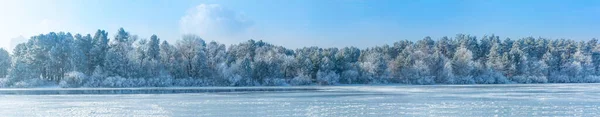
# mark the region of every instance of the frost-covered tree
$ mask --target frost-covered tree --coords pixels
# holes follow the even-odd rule
[[[222,65],[224,65],[228,57],[227,54],[226,48],[224,44],[220,44],[214,41],[211,41],[207,46],[206,50],[207,52],[206,53],[208,57],[207,65],[208,64],[210,71],[217,71],[221,70],[218,68]],[[222,77],[222,74],[217,74],[222,72],[216,72],[213,77],[217,78]]]
[[[233,84],[230,85],[237,86],[251,86],[258,85],[258,81],[257,81],[251,77],[255,76],[253,74],[251,59],[250,56],[246,56],[240,60],[233,66],[235,71],[234,73],[239,75],[239,77],[233,77],[228,80]]]
[[[336,66],[335,64],[337,70],[340,75],[341,79],[340,79],[339,83],[351,84],[356,82],[357,80],[358,82],[359,72],[357,67],[357,63],[360,56],[360,49],[359,49],[355,47],[346,47],[342,49],[335,55],[337,60],[338,61],[335,61]]]
[[[160,60],[160,47],[159,42],[160,44],[160,40],[156,35],[152,35],[150,38],[149,42],[147,44],[147,56],[148,56],[150,60]]]
[[[19,44],[16,46],[13,52],[13,59],[12,57],[13,62],[9,71],[8,81],[5,85],[9,86],[13,86],[27,84],[29,83],[26,81],[38,80],[42,80],[41,73],[41,66],[34,66],[37,61],[33,61],[34,57],[32,53],[30,51],[32,45],[31,40],[30,42]]]
[[[457,50],[452,59],[452,72],[454,75],[454,80],[453,78],[454,83],[459,84],[470,84],[474,83],[473,77],[472,73],[474,69],[474,64],[472,60],[473,56],[472,51],[468,50],[466,45],[462,45],[457,48]]]
[[[448,67],[446,67],[446,64],[450,64],[451,61],[448,58],[443,55],[442,51],[439,51],[439,49],[436,49],[436,50],[431,56],[430,60],[428,61],[429,65],[429,69],[430,73],[434,76],[434,79],[433,79],[435,83],[443,83],[447,84],[450,83],[452,77],[453,79],[453,75],[451,69],[448,69]]]
[[[595,71],[593,73],[596,75],[600,75],[600,46],[596,46],[592,49],[591,56],[593,67]],[[595,41],[594,44],[597,44]]]
[[[435,72],[439,72],[440,70],[436,68],[439,67],[443,67],[438,65],[444,63],[438,63],[444,60],[441,60],[443,58],[438,58],[441,56],[431,56],[431,55],[421,51],[417,51],[411,54],[411,56],[413,61],[413,65],[408,67],[411,67],[411,71],[415,73],[411,74],[413,75],[410,79],[412,84],[434,84],[435,82],[435,77],[437,76]]]
[[[138,40],[135,46],[134,58],[133,60],[135,65],[136,66],[132,68],[137,70],[135,76],[140,77],[146,77],[146,75],[148,75],[152,76],[154,74],[149,74],[151,73],[149,63],[148,65],[150,59],[148,56],[148,47],[150,47],[146,44],[149,42],[145,39],[141,39],[139,40]]]
[[[573,82],[596,82],[594,81],[589,81],[587,80],[589,76],[595,76],[594,71],[595,71],[594,68],[592,61],[592,57],[590,56],[589,52],[585,52],[590,50],[585,50],[585,48],[579,48],[578,50],[573,56],[575,60],[573,63],[572,63],[575,70],[574,71],[573,76],[570,81]],[[584,54],[587,53],[589,54]]]
[[[110,45],[105,57],[103,66],[104,70],[109,76],[113,76],[128,77],[132,75],[131,70],[132,64],[131,64],[128,56],[131,49],[130,36],[128,32],[127,32],[122,28],[120,28],[115,36],[114,40],[111,41]]]
[[[70,33],[58,33],[55,44],[51,49],[49,53],[50,61],[50,65],[54,69],[49,71],[54,71],[51,77],[57,81],[60,81],[64,76],[67,72],[69,72],[73,70],[72,61],[73,56],[72,58],[73,37]]]
[[[12,63],[12,59],[9,54],[5,49],[1,48],[0,49],[0,78],[3,78],[7,76]]]
[[[363,71],[363,76],[362,76],[366,81],[376,83],[382,83],[386,82],[389,77],[389,73],[387,70],[388,65],[383,56],[381,53],[373,52],[365,56],[360,64]]]
[[[499,37],[494,35],[489,36],[485,35],[480,41],[479,48],[480,53],[478,54],[478,58],[481,58],[481,61],[479,61],[485,65],[488,59],[487,56],[492,52],[491,49],[493,48],[494,44],[498,44],[499,42]],[[496,49],[498,49],[498,47],[494,48]],[[499,50],[495,50],[497,51]]]
[[[92,39],[92,47],[89,53],[88,60],[89,65],[88,68],[90,71],[94,71],[97,65],[98,66],[104,66],[104,61],[106,57],[106,54],[109,48],[108,43],[109,43],[108,34],[106,31],[102,30],[97,30]]]
[[[72,58],[71,58],[74,71],[78,71],[85,74],[89,74],[88,75],[92,73],[91,65],[89,58],[93,58],[94,57],[90,54],[93,47],[92,39],[90,34],[83,36],[79,34],[74,35],[75,40],[74,45],[72,51]]]
[[[139,63],[138,62],[139,67],[138,68],[140,72],[138,76],[147,77],[157,76],[160,75],[161,70],[163,70],[163,66],[161,62],[160,51],[160,40],[156,35],[152,35],[149,41],[148,41],[144,39],[139,40],[136,49],[136,58]]]
[[[312,81],[311,72],[315,70],[312,69],[316,69],[312,66],[314,66],[314,63],[309,59],[308,54],[304,54],[309,52],[299,51],[298,51],[296,55],[295,61],[297,66],[297,75],[295,76],[303,76],[298,78],[304,78],[301,80],[305,81],[306,80],[310,81],[307,83],[311,83]]]
[[[206,47],[205,41],[200,38],[200,37],[193,35],[187,35],[183,36],[182,40],[178,41],[177,44],[176,48],[178,49],[182,59],[184,71],[184,77],[201,78],[205,78],[209,75],[207,63],[207,56],[205,52],[205,45]]]
[[[510,78],[514,76],[518,76],[523,75],[525,70],[528,70],[527,65],[527,60],[526,56],[522,50],[521,49],[520,43],[516,42],[515,42],[509,52],[503,56],[503,59],[505,59],[505,61],[508,61],[507,69],[506,73],[508,78],[509,77]],[[513,79],[513,81],[518,80],[520,79]]]
[[[487,58],[486,64],[487,66],[488,67],[495,71],[504,72],[506,69],[504,65],[505,65],[507,61],[503,60],[503,50],[502,52],[500,43],[493,43],[493,44],[488,53]]]
[[[160,46],[161,65],[164,66],[164,70],[168,72],[172,77],[177,78],[183,78],[187,77],[184,70],[182,57],[179,51],[175,46],[171,45],[166,41],[163,41]]]
[[[334,71],[335,65],[335,63],[327,57],[324,57],[318,71],[317,76],[317,83],[323,85],[333,84],[337,84],[339,80],[340,76]]]
[[[479,59],[480,55],[480,51],[479,45],[477,41],[476,37],[468,35],[462,34],[457,34],[456,38],[457,40],[460,44],[460,46],[464,46],[466,48],[470,51],[471,51],[472,55],[472,60],[476,60]]]

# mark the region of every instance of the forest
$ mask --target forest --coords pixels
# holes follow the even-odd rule
[[[206,43],[201,37],[194,35],[184,35],[174,43],[163,41],[156,35],[146,38],[131,34],[121,28],[111,37],[106,30],[98,30],[93,34],[73,34],[63,32],[43,34],[30,37],[27,42],[17,45],[11,53],[4,49],[0,49],[0,78],[0,87],[28,87],[49,86],[72,87],[157,87],[180,86],[282,86],[315,85],[370,84],[408,84],[421,85],[444,84],[495,84],[518,83],[600,83],[600,47],[597,39],[588,39],[584,41],[576,41],[569,39],[553,39],[528,37],[519,39],[501,38],[495,35],[487,35],[479,37],[459,33],[454,37],[444,37],[437,39],[426,37],[417,41],[400,40],[392,44],[366,48],[349,47],[332,48],[309,47],[290,49],[261,41],[249,40],[245,42],[228,46],[214,41]]]

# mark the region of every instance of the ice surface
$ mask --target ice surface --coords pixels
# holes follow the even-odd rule
[[[416,85],[388,86],[343,86],[321,87],[312,86],[304,87],[266,87],[238,88],[221,87],[201,88],[130,88],[108,89],[87,88],[83,89],[63,89],[51,88],[29,89],[0,89],[0,116],[139,116],[143,117],[152,116],[376,116],[380,117],[385,116],[587,116],[600,116],[600,84],[508,84],[506,85],[430,85],[426,86]]]

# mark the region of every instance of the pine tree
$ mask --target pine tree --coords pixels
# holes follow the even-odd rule
[[[130,72],[132,66],[128,57],[131,46],[129,42],[129,33],[127,32],[122,28],[120,28],[117,32],[117,34],[114,39],[111,43],[105,58],[104,61],[104,66],[101,66],[105,69],[104,72],[105,72],[110,76],[130,77],[132,73],[128,72],[129,70]]]
[[[108,34],[106,31],[102,30],[97,30],[97,31],[94,35],[93,39],[92,40],[92,47],[89,53],[88,59],[89,59],[88,63],[89,63],[88,69],[91,71],[95,71],[96,66],[104,66],[106,55],[107,52],[109,48],[108,43],[109,43]]]

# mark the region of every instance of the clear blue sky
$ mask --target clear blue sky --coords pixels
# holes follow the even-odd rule
[[[472,34],[480,37],[484,35],[495,34],[502,37],[519,38],[527,36],[584,40],[600,37],[600,0],[433,0],[275,0],[193,0],[189,1],[181,0],[20,0],[3,0],[0,4],[0,47],[9,48],[11,41],[17,42],[19,35],[28,38],[33,35],[53,31],[64,31],[76,33],[93,33],[98,29],[107,30],[111,36],[120,26],[142,38],[147,38],[156,33],[161,39],[171,41],[179,39],[181,35],[190,33],[197,34],[209,41],[214,40],[228,45],[245,41],[249,39],[264,40],[275,44],[293,48],[308,46],[337,47],[349,46],[366,47],[387,44],[400,40],[417,40],[429,35],[436,39],[442,36],[453,36],[458,33]]]

